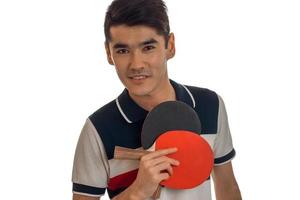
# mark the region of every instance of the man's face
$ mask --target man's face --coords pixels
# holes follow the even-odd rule
[[[161,87],[164,87],[168,80],[167,67],[167,60],[174,56],[174,38],[172,34],[169,40],[168,49],[165,48],[165,40],[163,36],[157,34],[155,29],[145,26],[133,26],[120,25],[110,27],[111,40],[106,48],[109,63],[115,66],[118,75],[121,81],[128,90],[131,95],[140,96],[154,95],[159,91]]]

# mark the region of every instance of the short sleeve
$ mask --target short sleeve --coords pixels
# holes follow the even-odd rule
[[[214,161],[215,165],[221,165],[226,163],[233,159],[235,155],[235,151],[233,147],[232,139],[229,127],[228,119],[227,114],[224,103],[222,98],[218,95],[219,102],[218,121],[218,128],[217,135],[215,141],[213,151],[214,149],[214,153],[215,159]]]
[[[88,118],[81,132],[77,145],[74,158],[72,178],[73,186],[73,193],[89,196],[98,197],[104,195],[107,185],[109,174],[109,170],[107,158],[104,147],[99,135],[91,121]]]

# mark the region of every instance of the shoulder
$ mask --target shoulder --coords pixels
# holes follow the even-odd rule
[[[185,85],[185,86],[191,94],[191,95],[194,100],[195,104],[195,108],[202,109],[218,109],[219,105],[220,99],[219,95],[214,91],[207,88],[203,88],[199,87]]]
[[[131,148],[136,148],[140,147],[140,139],[138,134],[141,127],[142,122],[134,123],[129,123],[125,120],[119,107],[120,104],[117,98],[102,107],[89,116],[89,118],[95,128],[97,132],[100,137],[105,149],[108,159],[113,158],[114,149],[116,145],[119,146],[125,146]]]
[[[112,101],[103,106],[90,115],[89,118],[92,122],[93,124],[97,122],[98,121],[109,120],[110,118],[114,118],[115,115],[116,117],[119,113],[116,105],[116,101],[114,100],[112,100]]]
[[[203,126],[203,133],[206,134],[212,134],[217,132],[218,124],[219,105],[220,103],[219,95],[214,91],[206,88],[191,86],[186,85],[185,87],[189,90],[195,103],[195,107],[194,108],[196,112],[197,112]]]
[[[192,93],[193,97],[199,101],[203,102],[207,102],[209,103],[211,101],[218,101],[218,94],[214,91],[210,89],[206,88],[199,87],[186,85],[184,86]]]
[[[89,119],[95,128],[102,141],[106,151],[108,158],[111,158],[113,154],[114,145],[115,141],[114,137],[115,138],[113,133],[117,133],[120,132],[120,123],[117,123],[124,121],[119,112],[115,100],[113,100],[100,108],[94,112],[94,113],[89,116]]]

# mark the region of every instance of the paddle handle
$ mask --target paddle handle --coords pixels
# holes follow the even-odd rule
[[[143,156],[151,152],[148,151],[139,149],[133,149],[117,146],[115,146],[114,154],[114,158],[117,159],[123,159],[138,160]]]
[[[159,185],[154,193],[153,192],[152,198],[155,200],[160,198],[161,188],[161,186]]]

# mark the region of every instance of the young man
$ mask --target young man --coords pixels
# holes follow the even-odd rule
[[[95,200],[100,198],[107,190],[110,198],[117,200],[141,200],[150,199],[161,181],[169,178],[172,174],[172,167],[180,165],[179,161],[166,157],[177,150],[173,148],[156,151],[143,156],[140,161],[120,160],[113,159],[114,147],[117,145],[132,148],[141,148],[140,133],[143,122],[148,112],[157,105],[165,101],[176,100],[184,102],[192,107],[197,113],[203,126],[202,135],[212,147],[215,158],[215,163],[212,174],[217,200],[240,200],[241,196],[232,169],[231,160],[235,154],[232,144],[225,108],[222,99],[214,92],[207,89],[181,85],[169,79],[167,71],[167,61],[175,55],[175,47],[174,34],[170,32],[168,17],[166,13],[166,6],[162,0],[116,0],[109,6],[105,19],[105,31],[106,41],[105,46],[109,64],[114,65],[119,78],[125,87],[124,91],[115,99],[95,112],[87,119],[79,139],[75,155],[72,179],[73,183],[73,200]],[[162,187],[160,199],[185,200],[207,200],[211,199],[210,188],[210,178],[201,185],[189,190],[174,190]]]

